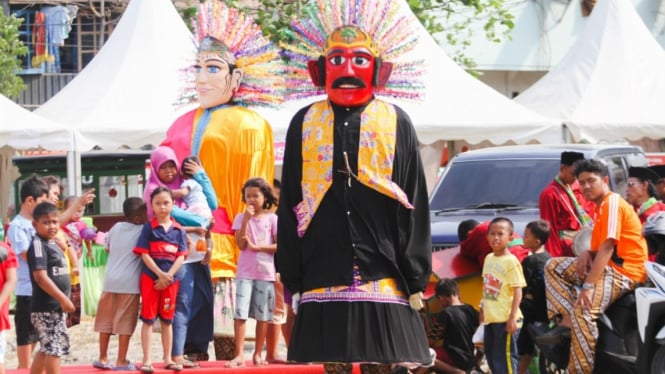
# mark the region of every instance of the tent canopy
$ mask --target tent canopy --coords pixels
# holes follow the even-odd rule
[[[423,77],[426,89],[424,102],[415,102],[387,99],[402,108],[411,117],[421,143],[431,144],[439,140],[463,140],[472,144],[488,141],[494,144],[501,144],[511,141],[518,143],[526,143],[532,141],[543,143],[558,143],[562,141],[560,122],[538,114],[510,100],[467,73],[450,58],[420,23],[416,19],[419,29],[419,41],[412,54],[425,61],[427,71]],[[281,110],[257,109],[272,124],[277,139],[283,137],[292,117],[299,109],[316,100],[310,99],[285,103]],[[407,12],[415,19],[415,15],[410,11],[405,1],[401,1],[402,11]]]
[[[138,148],[147,144],[158,144],[164,137],[168,127],[178,115],[176,102],[186,84],[183,70],[193,63],[195,48],[193,37],[170,0],[155,0],[149,1],[131,0],[113,33],[93,60],[63,89],[39,108],[36,113],[79,131],[75,140],[75,151],[88,150],[97,145],[105,149],[115,149],[122,145]]]
[[[663,108],[665,97],[665,52],[649,32],[630,2],[623,0],[604,0],[597,3],[583,31],[561,62],[531,87],[518,96],[515,101],[543,115],[559,119],[568,127],[576,141],[587,140],[593,142],[627,140],[638,140],[644,138],[659,139],[665,137],[665,118]]]
[[[29,111],[20,106],[4,96],[0,94],[0,148],[7,147],[20,150],[41,148],[51,150],[69,150],[73,148],[72,137],[73,130],[65,128],[64,126]]]
[[[12,163],[12,158],[16,150],[35,149],[64,150],[73,148],[73,137],[72,130],[65,129],[63,126],[28,111],[4,96],[0,94],[0,215],[4,216],[9,205],[9,192],[15,179],[19,177],[18,171]]]
[[[114,149],[121,145],[139,147],[148,144],[158,144],[163,138],[168,127],[181,111],[176,110],[174,105],[184,85],[182,69],[192,64],[194,53],[193,37],[169,0],[146,1],[132,0],[111,36],[99,53],[73,81],[37,110],[39,114],[78,130],[75,145],[76,150],[88,150],[96,145],[106,149]],[[558,122],[539,115],[515,103],[469,75],[450,59],[423,27],[419,26],[420,42],[413,53],[425,60],[428,69],[423,79],[426,84],[426,97],[423,103],[396,101],[412,118],[422,144],[430,144],[440,140],[464,140],[473,144],[488,140],[492,143],[561,142],[561,135]],[[291,118],[298,109],[313,101],[287,102],[281,110],[258,109],[273,124],[276,139],[283,138]],[[401,8],[415,18],[403,0]]]

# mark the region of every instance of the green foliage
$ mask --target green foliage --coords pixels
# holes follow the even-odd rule
[[[441,35],[447,44],[455,48],[455,52],[452,58],[459,64],[463,66],[472,74],[478,75],[474,69],[476,65],[472,58],[466,55],[465,51],[470,45],[473,32],[470,28],[472,21],[482,19],[484,23],[483,29],[487,39],[493,42],[499,42],[506,38],[510,38],[510,33],[514,26],[513,17],[503,6],[505,0],[406,0],[416,16],[429,32],[436,37]],[[256,21],[262,28],[264,33],[275,43],[290,42],[293,34],[290,28],[290,22],[292,18],[301,16],[303,7],[308,4],[308,0],[258,0],[250,2],[241,0],[225,0],[226,4],[253,16]],[[189,21],[191,15],[183,18]],[[183,16],[186,9],[181,9]]]
[[[28,52],[27,48],[19,39],[18,29],[23,20],[13,17],[15,16],[7,17],[0,10],[0,93],[11,98],[16,98],[25,87],[23,80],[15,74],[20,68],[19,57],[24,55]]]
[[[466,49],[470,46],[474,31],[469,26],[477,19],[483,20],[484,24],[483,29],[487,40],[498,43],[505,39],[510,39],[510,33],[514,27],[514,16],[507,10],[503,8],[504,0],[408,0],[411,9],[428,31],[436,37],[442,35],[446,43],[454,48],[455,52],[452,57],[457,63],[463,66],[472,74],[477,75],[475,62],[465,54]]]
[[[301,15],[302,7],[307,4],[308,0],[260,0],[255,2],[256,6],[247,6],[248,1],[236,0],[227,0],[226,3],[230,6],[237,8],[253,16],[259,26],[260,25],[265,35],[278,45],[283,42],[290,42],[293,38],[293,34],[290,27],[291,18]]]

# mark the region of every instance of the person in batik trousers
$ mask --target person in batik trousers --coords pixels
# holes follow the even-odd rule
[[[312,8],[304,13],[322,17],[293,22],[294,29],[306,33],[297,35],[298,44],[288,47],[293,68],[294,96],[307,95],[300,90],[310,86],[310,93],[325,92],[328,98],[300,109],[291,121],[286,138],[278,221],[277,269],[285,286],[293,295],[293,308],[297,315],[288,351],[288,361],[324,363],[326,372],[351,372],[354,363],[360,363],[361,372],[389,372],[393,364],[411,368],[432,364],[423,322],[417,311],[422,307],[422,294],[431,274],[431,245],[427,189],[414,126],[406,113],[397,106],[378,99],[373,94],[389,94],[404,77],[398,65],[391,64],[396,52],[408,52],[414,24],[399,9],[401,2],[320,0],[311,3]],[[306,48],[311,54],[298,54]],[[391,68],[396,81],[391,83]],[[309,40],[305,34],[318,36]],[[309,83],[310,74],[315,86]]]
[[[597,319],[612,303],[647,279],[644,263],[647,259],[647,246],[642,234],[642,226],[633,207],[618,194],[611,191],[609,187],[609,176],[607,166],[598,160],[581,160],[575,164],[575,173],[585,197],[596,205],[594,224],[589,248],[583,251],[576,257],[561,257],[553,258],[547,262],[544,270],[548,313],[548,317],[558,322],[558,326],[535,339],[538,344],[554,344],[568,334],[571,339],[571,350],[567,372],[591,374],[594,367],[595,351],[598,334]]]

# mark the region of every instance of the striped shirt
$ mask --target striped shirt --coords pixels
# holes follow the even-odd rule
[[[596,207],[594,225],[591,241],[591,251],[597,251],[605,240],[612,239],[615,245],[614,253],[608,265],[627,277],[637,282],[643,282],[646,278],[644,263],[647,259],[647,244],[642,235],[642,226],[634,208],[617,193],[611,192],[604,196],[602,203]]]

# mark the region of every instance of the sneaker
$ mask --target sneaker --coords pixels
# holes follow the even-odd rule
[[[567,338],[570,338],[571,334],[570,328],[563,326],[559,325],[550,331],[541,335],[535,337],[535,342],[539,345],[553,345],[558,343]]]

